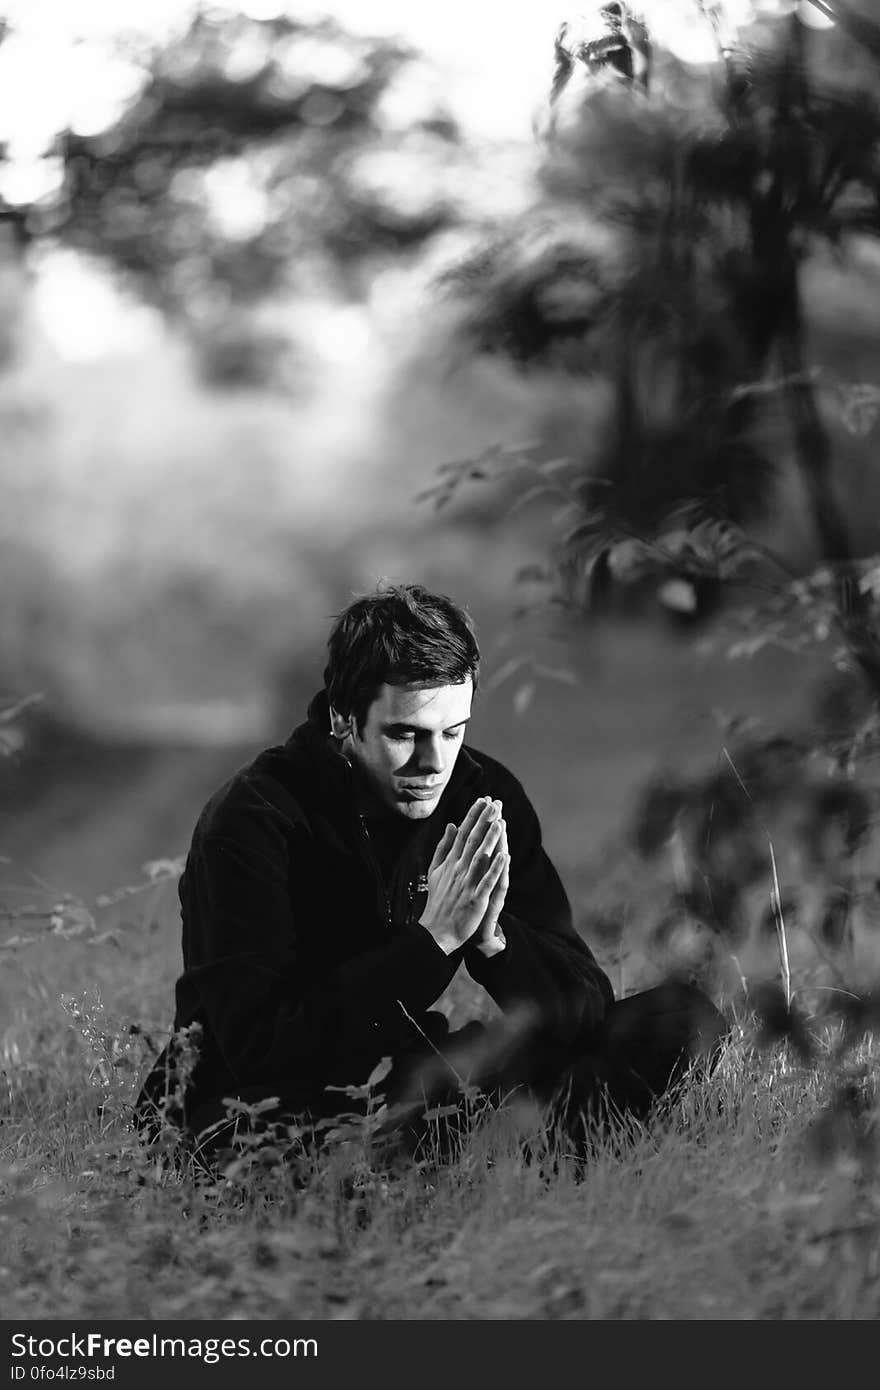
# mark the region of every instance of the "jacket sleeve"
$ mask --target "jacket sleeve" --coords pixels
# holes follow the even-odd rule
[[[301,932],[303,907],[296,899],[296,835],[301,834],[304,873],[310,844],[307,830],[284,830],[281,817],[266,811],[239,815],[234,827],[206,835],[191,851],[185,873],[185,916],[189,916],[187,975],[229,1072],[242,1086],[276,1078],[316,1088],[362,1082],[378,1058],[394,1050],[404,1019],[398,1000],[414,1015],[425,1010],[443,992],[451,975],[450,961],[425,931],[401,932],[378,947],[369,948],[318,980],[304,963]]]
[[[558,874],[543,847],[539,819],[519,782],[509,773],[493,794],[502,797],[511,861],[510,884],[500,923],[507,942],[505,949],[487,958],[474,946],[465,949],[466,968],[506,1013],[525,1008],[535,1017],[543,1035],[564,1046],[590,1034],[602,1020],[607,1007],[614,1001],[612,985],[573,925],[570,904]]]

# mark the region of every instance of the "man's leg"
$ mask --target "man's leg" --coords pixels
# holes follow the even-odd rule
[[[386,1086],[387,1113],[379,1137],[390,1139],[397,1148],[412,1158],[429,1155],[451,1157],[459,1150],[468,1127],[468,1088],[473,1088],[472,1095],[483,1089],[485,1049],[492,1030],[475,1020],[453,1032],[423,1040],[423,1044],[396,1058]]]
[[[705,993],[693,984],[671,982],[616,1002],[609,1010],[589,1049],[562,1070],[555,1092],[556,1106],[568,1129],[578,1128],[580,1114],[601,1122],[616,1114],[644,1119],[659,1100],[671,1097],[693,1062],[710,1072],[716,1063],[723,1042],[729,1032],[729,1024]]]
[[[730,1026],[702,989],[686,983],[670,982],[612,1004],[601,1026],[581,1051],[549,1044],[531,1029],[522,1030],[508,1018],[485,1025],[473,1023],[398,1061],[389,1078],[389,1134],[396,1132],[408,1153],[454,1153],[468,1130],[468,1109],[462,1087],[498,1106],[523,1097],[551,1109],[578,1143],[587,1138],[583,1120],[604,1122],[616,1114],[644,1119],[658,1100],[669,1098],[694,1062],[711,1071]],[[424,1113],[442,1111],[434,1121],[424,1121]]]
[[[730,1027],[703,990],[685,983],[668,983],[614,1003],[587,1047],[575,1055],[517,1030],[504,1020],[488,1025],[473,1023],[397,1058],[385,1087],[389,1109],[379,1135],[396,1135],[410,1154],[434,1146],[452,1153],[468,1126],[462,1084],[499,1105],[518,1094],[552,1106],[570,1134],[584,1138],[583,1117],[600,1122],[616,1114],[645,1118],[657,1101],[670,1096],[693,1062],[701,1062],[710,1072]],[[233,1144],[236,1132],[248,1127],[245,1120],[223,1122],[227,1109],[219,1098],[199,1107],[187,1120],[201,1157],[209,1159]],[[302,1101],[282,1097],[279,1107],[260,1116],[259,1129],[304,1117]],[[263,1086],[239,1094],[239,1099],[252,1104],[279,1092],[279,1088]],[[425,1110],[449,1110],[440,1123],[424,1119]],[[353,1108],[341,1095],[339,1109]]]

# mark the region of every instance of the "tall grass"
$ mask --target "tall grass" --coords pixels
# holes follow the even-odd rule
[[[877,1045],[870,1034],[835,1061],[840,1038],[831,1024],[817,1038],[815,1056],[804,1061],[786,1040],[758,1049],[751,1016],[739,1008],[730,1041],[711,1081],[691,1081],[672,1109],[601,1136],[585,1162],[527,1104],[499,1109],[476,1102],[451,1148],[430,1140],[414,1158],[378,1142],[373,1121],[338,1126],[318,1154],[294,1138],[286,1163],[271,1162],[256,1148],[218,1175],[170,1161],[168,1147],[145,1150],[128,1126],[131,1103],[167,1014],[174,963],[175,916],[170,906],[153,931],[119,933],[119,944],[50,938],[5,954],[0,1115],[0,1316],[8,1318],[702,1318],[872,1318],[880,1314],[880,1186],[877,1159]]]

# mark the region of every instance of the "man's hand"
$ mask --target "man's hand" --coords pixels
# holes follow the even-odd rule
[[[497,954],[506,948],[506,939],[498,921],[503,908],[509,886],[510,857],[506,833],[506,823],[501,819],[501,835],[496,852],[503,860],[502,873],[490,895],[486,912],[475,934],[474,941],[481,953],[487,957]]]
[[[448,825],[437,847],[428,871],[428,899],[420,921],[447,956],[467,942],[482,925],[506,868],[507,856],[497,852],[504,833],[500,802],[481,797],[470,809],[459,827]]]

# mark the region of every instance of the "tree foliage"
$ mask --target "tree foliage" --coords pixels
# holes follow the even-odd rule
[[[394,99],[420,62],[416,52],[394,40],[356,36],[332,20],[303,20],[283,15],[267,20],[204,9],[182,36],[145,57],[142,90],[115,124],[95,135],[61,131],[56,146],[64,167],[59,192],[29,207],[0,207],[0,216],[14,223],[23,242],[68,246],[100,260],[148,301],[199,335],[209,349],[220,325],[245,319],[250,308],[287,293],[360,295],[371,270],[388,258],[409,255],[459,216],[450,176],[461,142],[459,129],[439,99],[410,100],[396,115]],[[275,350],[269,334],[251,342],[245,325],[239,354],[261,373],[260,353]],[[234,379],[238,371],[235,343],[219,354],[218,371]]]
[[[647,80],[634,81],[635,64],[619,61],[588,73],[581,110],[551,129],[536,208],[446,280],[462,309],[462,335],[474,351],[504,356],[522,373],[565,372],[589,400],[590,428],[568,436],[552,421],[543,438],[447,466],[434,499],[446,504],[464,479],[531,474],[526,495],[553,499],[559,526],[557,551],[522,577],[580,612],[601,609],[611,596],[650,580],[672,607],[692,615],[736,585],[750,588],[729,611],[723,638],[730,654],[747,656],[772,643],[800,651],[822,645],[831,659],[831,678],[811,729],[780,738],[729,720],[719,765],[708,771],[671,770],[646,785],[614,866],[603,859],[587,913],[587,928],[625,967],[629,938],[648,943],[658,968],[675,969],[712,987],[741,974],[750,1001],[803,1056],[808,1050],[801,1006],[773,989],[760,999],[744,975],[766,974],[788,934],[819,999],[850,999],[858,1011],[866,972],[876,969],[877,892],[876,835],[880,665],[878,557],[857,554],[835,488],[829,410],[854,434],[869,435],[876,422],[878,383],[839,383],[813,355],[804,273],[818,256],[845,266],[850,249],[880,236],[880,116],[875,45],[845,5],[846,23],[830,34],[811,33],[793,16],[756,25],[703,73],[687,71],[654,46]],[[792,458],[814,526],[821,566],[798,575],[756,538],[754,522],[778,518],[780,456]],[[587,47],[585,67],[601,52],[620,54],[620,29]]]
[[[506,355],[522,370],[562,369],[605,392],[607,415],[573,454],[572,483],[578,487],[556,569],[564,591],[579,602],[595,603],[632,567],[633,539],[640,541],[637,569],[653,560],[664,581],[679,579],[715,593],[710,581],[755,576],[755,554],[744,545],[740,564],[731,565],[731,540],[744,525],[773,515],[779,456],[791,442],[824,559],[835,575],[837,611],[852,656],[880,693],[880,653],[873,631],[874,595],[857,582],[854,551],[833,487],[830,437],[810,347],[803,286],[804,265],[818,251],[844,257],[853,243],[880,235],[880,118],[875,83],[865,81],[865,53],[847,65],[840,45],[852,42],[849,31],[827,35],[809,31],[792,15],[748,30],[704,72],[687,69],[654,47],[651,80],[634,80],[635,62],[615,64],[616,81],[587,82],[581,108],[567,123],[558,122],[548,142],[538,205],[450,278],[463,310],[463,335],[475,350]],[[875,387],[832,383],[850,427],[865,429],[858,401],[871,402]],[[629,6],[604,7],[615,54],[627,40],[618,22]],[[585,51],[584,64],[594,67],[600,36]]]

